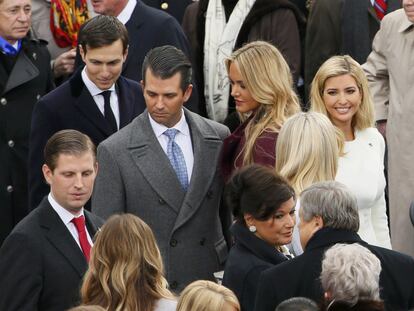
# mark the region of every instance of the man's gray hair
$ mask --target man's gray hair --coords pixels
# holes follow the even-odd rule
[[[335,181],[326,181],[313,184],[302,192],[300,197],[302,214],[305,221],[310,221],[313,217],[318,216],[322,217],[324,227],[330,227],[336,229],[350,230],[356,232],[359,230],[359,216],[356,198],[348,189],[345,185]]]
[[[328,249],[325,254],[322,264],[321,280],[322,286],[325,292],[329,292],[331,300],[342,301],[353,306],[360,300],[369,300],[380,301],[379,280],[381,269],[381,264],[379,259],[367,248],[356,243],[354,244],[337,244]]]

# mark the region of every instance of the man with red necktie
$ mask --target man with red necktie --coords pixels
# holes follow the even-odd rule
[[[96,152],[95,146],[88,136],[74,130],[63,130],[53,135],[48,141],[44,151],[45,163],[42,168],[44,176],[50,187],[50,192],[43,200],[38,207],[20,222],[6,239],[0,250],[0,310],[39,310],[44,311],[65,310],[79,303],[79,287],[84,274],[87,268],[94,235],[104,221],[85,210],[83,206],[91,196],[97,171]]]

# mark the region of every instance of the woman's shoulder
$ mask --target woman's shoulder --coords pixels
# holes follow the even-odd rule
[[[378,144],[381,146],[385,144],[384,138],[383,137],[379,131],[374,127],[370,127],[365,129],[356,131],[355,134],[358,139],[372,143]]]
[[[156,303],[154,310],[155,311],[174,311],[176,310],[177,302],[175,299],[171,298],[172,299],[166,298],[160,298]]]

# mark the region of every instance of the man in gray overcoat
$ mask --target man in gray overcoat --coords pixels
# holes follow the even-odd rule
[[[413,86],[414,78],[414,55],[413,51],[414,45],[414,0],[403,0],[403,8],[387,15],[381,23],[381,27],[374,40],[372,51],[363,67],[367,75],[375,104],[376,119],[380,132],[385,133],[385,127],[388,149],[388,167],[391,237],[393,249],[414,256],[414,229],[409,218],[409,207],[414,198],[414,151],[413,142],[414,90]]]
[[[227,253],[227,244],[223,235],[229,223],[229,215],[225,210],[220,210],[223,182],[217,168],[217,163],[223,139],[229,135],[229,130],[224,126],[193,113],[182,107],[192,93],[191,76],[191,64],[183,52],[172,46],[163,46],[151,50],[145,58],[143,65],[143,77],[142,84],[147,110],[139,116],[127,126],[100,144],[98,150],[99,173],[96,182],[92,202],[93,213],[106,218],[115,213],[132,213],[143,219],[152,229],[156,237],[164,262],[166,277],[172,290],[177,292],[193,281],[199,279],[214,279],[213,273],[223,268]]]

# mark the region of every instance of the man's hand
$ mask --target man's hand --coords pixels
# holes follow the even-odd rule
[[[378,122],[377,120],[376,126],[379,132],[381,133],[385,140],[386,140],[386,130],[387,120],[379,120]]]
[[[76,49],[74,48],[64,53],[63,53],[56,58],[54,64],[53,69],[54,77],[56,78],[73,73],[74,69],[76,53]]]

